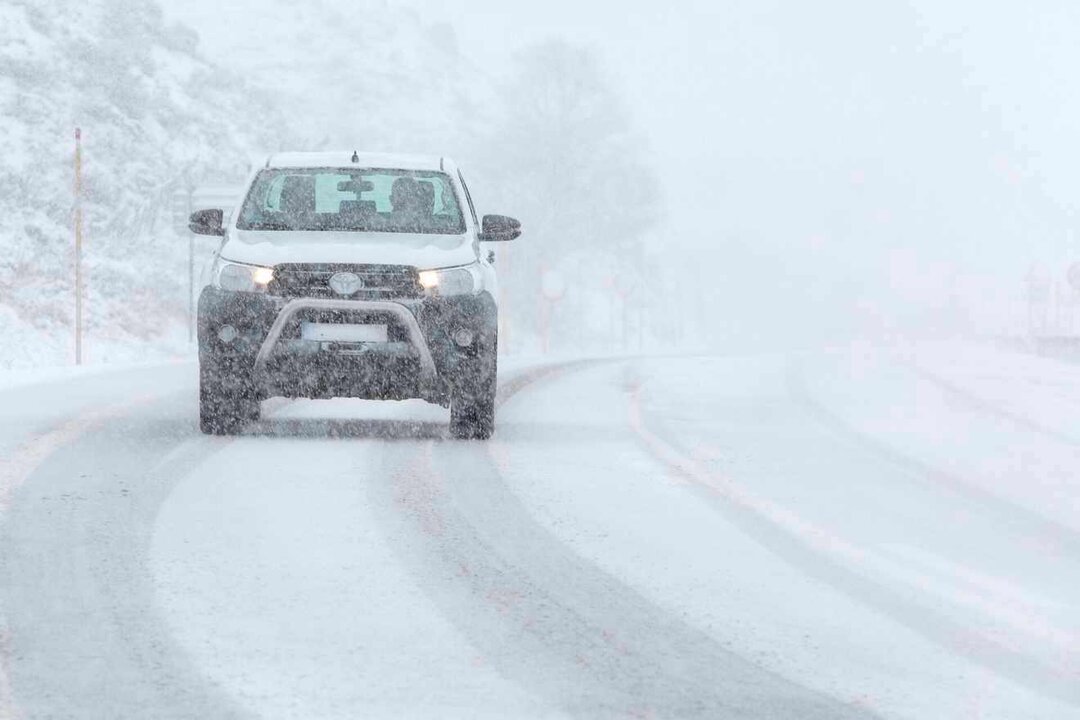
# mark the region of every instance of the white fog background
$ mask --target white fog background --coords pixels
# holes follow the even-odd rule
[[[5,0],[0,6],[0,249],[0,367],[60,365],[72,362],[72,131],[79,125],[85,134],[89,361],[103,362],[187,354],[187,233],[178,226],[177,198],[192,188],[240,183],[256,159],[274,150],[333,148],[445,153],[462,163],[482,213],[505,213],[522,218],[527,233],[498,257],[510,352],[536,352],[545,315],[550,314],[552,352],[787,349],[855,338],[1063,335],[1073,331],[1073,294],[1064,277],[1079,255],[1076,236],[1080,111],[1073,74],[1080,65],[1080,6],[1061,0],[1027,4],[967,2],[608,2],[457,0],[442,2],[138,2],[130,0]],[[554,305],[540,299],[544,274],[566,292]],[[200,259],[210,253],[212,240],[198,239]]]

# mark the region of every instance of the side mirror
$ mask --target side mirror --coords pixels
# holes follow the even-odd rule
[[[501,242],[514,240],[521,235],[521,223],[513,218],[500,215],[485,215],[482,221],[482,231],[479,236],[479,240],[483,242]]]
[[[219,209],[203,209],[195,212],[190,215],[189,222],[189,230],[197,235],[220,236],[224,236],[225,232],[223,225],[224,215],[223,210]]]

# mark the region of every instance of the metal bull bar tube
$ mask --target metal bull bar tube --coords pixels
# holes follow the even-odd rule
[[[287,303],[279,313],[262,344],[255,360],[254,371],[256,375],[261,375],[278,342],[285,327],[299,312],[306,310],[330,310],[380,312],[392,315],[404,325],[408,333],[410,344],[415,347],[419,355],[422,385],[426,388],[433,388],[436,378],[436,370],[432,356],[415,316],[405,307],[394,302],[315,299],[296,299]]]

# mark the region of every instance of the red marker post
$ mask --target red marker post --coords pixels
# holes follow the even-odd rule
[[[82,262],[82,165],[81,142],[81,128],[75,128],[74,185],[74,237],[75,247],[74,251],[75,297],[75,357],[77,365],[81,365],[83,360],[82,345],[83,319],[83,285]]]
[[[549,350],[551,316],[556,303],[562,299],[565,293],[565,281],[562,275],[557,271],[541,266],[541,294],[543,298],[541,305],[540,325],[541,333],[541,352],[546,355]]]
[[[603,286],[611,291],[613,297],[611,318],[612,326],[621,322],[621,340],[623,351],[627,350],[629,330],[628,299],[635,291],[637,283],[632,277],[628,284],[618,276],[610,275],[603,280]],[[615,303],[620,305],[621,318],[616,320]],[[613,327],[612,336],[616,334]]]
[[[1080,262],[1074,262],[1069,267],[1067,271],[1067,281],[1074,291],[1080,293]]]

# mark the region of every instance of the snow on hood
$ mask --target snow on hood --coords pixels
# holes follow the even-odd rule
[[[478,258],[468,234],[456,235],[314,231],[310,232],[266,231],[242,231],[232,230],[220,254],[223,259],[241,263],[270,266],[286,263],[339,263],[407,265],[423,269],[469,264]]]

